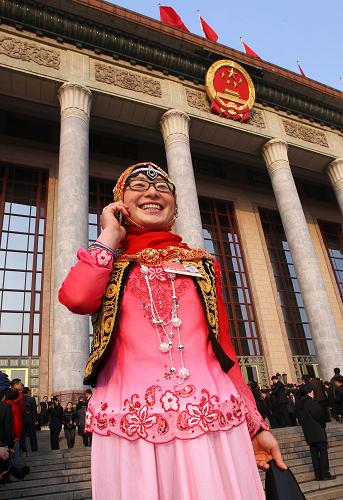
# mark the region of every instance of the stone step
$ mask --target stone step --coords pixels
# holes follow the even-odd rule
[[[278,441],[281,450],[286,450],[295,448],[299,448],[303,447],[304,448],[308,447],[307,441],[303,440],[302,441],[298,440],[296,441],[282,442]],[[343,437],[339,436],[341,437],[332,437],[328,439],[328,443],[329,447],[339,446],[343,445]]]
[[[299,479],[299,477],[305,474],[310,474],[310,477],[313,477],[314,474],[313,469],[312,462],[311,460],[307,463],[299,463],[298,465],[290,467],[294,475]],[[343,474],[343,457],[338,458],[340,459],[330,460],[330,469],[332,474],[338,475]],[[264,477],[265,473],[264,471],[259,471],[262,478]]]
[[[291,466],[292,471],[294,474],[311,471],[313,470],[312,464],[311,460],[307,463],[301,462],[303,463],[293,466]],[[330,461],[330,465],[331,469],[334,469],[338,467],[343,466],[343,457],[340,458],[331,460]]]
[[[43,465],[39,465],[31,466],[30,462],[28,464],[32,473],[42,471],[51,472],[49,471],[67,470],[71,468],[80,468],[89,467],[90,465],[90,459],[87,458],[81,461],[80,460],[79,458],[74,459],[76,460],[67,463],[67,464],[63,463],[55,464]]]
[[[76,492],[84,490],[91,490],[91,480],[84,481],[82,476],[80,481],[76,482],[64,482],[62,477],[58,483],[49,484],[42,486],[37,486],[21,488],[11,489],[6,486],[6,500],[7,500],[31,497],[29,498],[35,498],[39,497],[40,500],[45,496],[50,499],[52,494],[58,493],[58,498],[62,498],[61,494],[75,495]],[[81,497],[70,496],[64,498],[79,498]],[[11,483],[7,486],[9,486],[13,483]]]
[[[293,463],[294,464],[293,460],[301,459],[303,464],[304,463],[303,459],[309,457],[307,458],[311,459],[311,454],[309,449],[308,449],[304,451],[299,451],[295,453],[284,453],[283,452],[282,457],[287,464],[288,464],[291,468]],[[335,458],[339,457],[343,455],[343,451],[341,446],[337,446],[336,448],[330,448],[329,451],[329,458]]]
[[[90,472],[84,473],[64,475],[58,474],[54,476],[49,478],[49,485],[57,484],[62,485],[69,483],[73,483],[83,481],[91,481]],[[42,478],[32,479],[30,473],[24,481],[18,481],[12,482],[6,485],[6,490],[10,491],[13,490],[19,490],[28,488],[32,489],[33,488],[46,486],[47,484],[46,480]]]
[[[313,494],[316,493],[323,492],[323,490],[328,489],[338,489],[343,488],[343,475],[338,475],[335,480],[329,481],[310,481],[306,483],[301,484],[301,488],[304,494],[309,493]]]
[[[79,475],[86,474],[90,474],[91,470],[90,463],[85,461],[85,465],[81,467],[77,467],[78,464],[73,465],[72,468],[63,469],[59,468],[51,470],[44,470],[44,471],[40,469],[34,470],[31,467],[31,472],[26,476],[24,480],[20,481],[23,484],[27,484],[27,480],[46,479],[53,478],[57,476],[59,477],[64,476]]]
[[[92,493],[91,489],[86,489],[84,490],[80,490],[76,491],[53,493],[45,494],[38,496],[29,496],[25,497],[25,500],[82,500],[80,499],[88,500],[92,500]]]
[[[90,460],[90,454],[81,454],[77,455],[69,454],[68,456],[62,457],[63,456],[55,457],[52,455],[42,458],[38,455],[33,459],[29,457],[23,459],[23,463],[34,466],[39,465],[45,465],[54,464],[75,462],[75,460]]]
[[[309,493],[305,495],[307,500],[342,500],[343,498],[343,487],[332,487],[334,488],[330,488],[314,493]]]
[[[308,454],[301,457],[298,457],[287,459],[287,465],[293,469],[294,466],[299,465],[312,463],[310,453],[308,453]],[[338,451],[330,452],[329,450],[329,458],[331,464],[334,460],[342,458],[343,454],[343,450],[336,450]]]

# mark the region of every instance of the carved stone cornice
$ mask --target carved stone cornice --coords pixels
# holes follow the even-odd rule
[[[189,143],[189,125],[190,119],[187,113],[180,110],[175,109],[171,109],[162,115],[160,121],[160,125],[165,144],[170,144],[174,142],[182,142]]]
[[[339,190],[343,189],[343,159],[341,158],[337,158],[329,164],[326,170],[332,185],[335,191],[339,191]]]
[[[89,121],[92,98],[92,92],[86,87],[76,83],[66,82],[59,89],[58,94],[61,110],[61,120],[71,116],[79,118],[87,122]]]
[[[198,55],[176,50],[161,42],[157,44],[146,38],[130,34],[100,23],[65,12],[61,9],[45,5],[41,2],[34,2],[30,0],[1,0],[0,5],[0,15],[2,22],[12,25],[19,25],[29,31],[34,32],[40,31],[47,37],[53,38],[60,37],[73,44],[77,43],[82,47],[99,51],[104,54],[140,63],[161,71],[165,71],[176,76],[181,76],[192,81],[204,82],[206,72],[212,62],[207,56]],[[339,128],[343,128],[343,113],[339,104],[328,106],[318,99],[308,97],[268,82],[252,75],[258,101],[290,111],[301,115]]]
[[[186,95],[187,103],[189,106],[205,112],[210,112],[211,107],[208,100],[206,93],[204,92],[199,91],[187,88],[184,90],[186,91]]]
[[[288,145],[283,139],[274,138],[265,143],[262,149],[262,154],[266,164],[269,174],[281,168],[289,168],[289,163],[287,151]]]
[[[266,125],[264,120],[263,113],[261,110],[255,109],[253,108],[250,112],[251,117],[250,118],[246,123],[255,127],[260,128],[266,128]]]
[[[108,84],[112,84],[119,87],[137,92],[140,92],[155,97],[162,98],[162,92],[160,82],[153,78],[147,77],[131,71],[120,68],[116,68],[107,64],[95,63],[95,80]]]
[[[58,51],[47,49],[46,46],[34,43],[30,43],[8,35],[0,35],[0,54],[3,54],[14,59],[18,59],[23,61],[34,62],[39,65],[52,68],[58,70],[60,66],[60,56]]]
[[[311,143],[320,145],[325,147],[329,147],[329,145],[325,133],[313,127],[303,125],[297,122],[286,120],[282,120],[285,131],[288,136],[294,137]]]

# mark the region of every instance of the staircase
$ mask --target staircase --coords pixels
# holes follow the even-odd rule
[[[90,452],[90,448],[84,448],[80,437],[77,437],[75,448],[71,450],[66,449],[65,439],[61,438],[60,442],[61,450],[50,451],[49,432],[44,430],[38,433],[39,441],[39,452],[31,453],[24,460],[31,469],[31,473],[22,481],[14,480],[5,486],[0,486],[0,498],[4,500],[24,498],[28,500],[36,499],[43,500],[56,500],[91,499]],[[284,459],[295,475],[305,495],[308,500],[343,500],[343,424],[330,423],[327,430],[329,441],[329,453],[331,472],[337,476],[334,481],[314,481],[314,477],[309,450],[306,444],[300,427],[295,427],[272,430],[279,442]],[[261,473],[262,481],[265,474]]]

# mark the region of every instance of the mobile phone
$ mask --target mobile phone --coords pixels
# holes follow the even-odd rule
[[[122,225],[123,217],[123,216],[122,212],[118,212],[120,211],[116,212],[115,216],[118,221],[120,225]]]

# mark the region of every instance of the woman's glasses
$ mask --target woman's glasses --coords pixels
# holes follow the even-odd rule
[[[133,179],[128,182],[128,183],[126,187],[130,188],[132,190],[142,192],[149,190],[150,186],[153,185],[156,190],[160,192],[168,193],[169,192],[174,193],[175,189],[174,185],[165,181],[158,181],[150,182],[146,180],[137,179]]]

